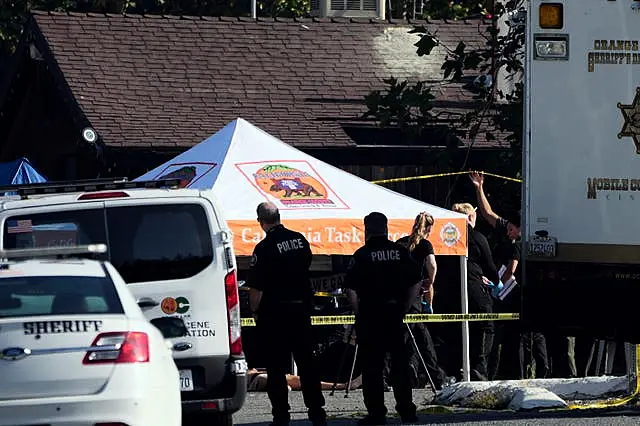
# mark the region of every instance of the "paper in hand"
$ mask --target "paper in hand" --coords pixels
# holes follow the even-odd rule
[[[503,283],[503,289],[499,292],[498,297],[502,302],[507,296],[518,284],[514,276],[512,276],[508,281]],[[506,270],[506,266],[502,265],[498,273],[499,276],[502,277]]]

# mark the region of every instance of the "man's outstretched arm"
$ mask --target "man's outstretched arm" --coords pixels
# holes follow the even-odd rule
[[[488,221],[491,226],[496,227],[497,222],[500,217],[493,211],[486,197],[483,189],[484,177],[483,175],[477,172],[471,172],[470,177],[473,183],[476,190],[477,199],[480,212],[484,219]]]

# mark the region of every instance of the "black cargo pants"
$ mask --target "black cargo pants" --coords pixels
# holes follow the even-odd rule
[[[410,417],[416,414],[416,407],[412,400],[412,390],[409,377],[410,371],[409,366],[410,354],[405,343],[406,326],[403,322],[404,315],[388,314],[381,312],[374,314],[357,316],[355,325],[358,345],[358,356],[362,363],[362,383],[364,403],[370,416],[377,419],[386,416],[387,410],[384,400],[384,378],[383,374],[386,353],[390,352],[390,380],[396,402],[396,411],[403,417]]]
[[[528,367],[526,372],[525,370],[525,378],[530,378],[532,371],[529,371],[534,363],[535,365],[535,379],[547,378],[550,374],[550,370],[545,337],[542,333],[536,332],[526,332],[522,334],[523,346],[523,364]]]
[[[471,376],[471,380],[488,380],[488,360],[493,344],[495,330],[493,321],[469,321],[469,344]],[[493,313],[493,301],[488,287],[481,282],[469,280],[468,285],[468,291],[469,313]]]
[[[550,378],[572,378],[577,377],[577,371],[575,359],[575,337],[566,336],[560,333],[552,333],[545,333],[547,347],[547,351],[550,363],[551,373]]]
[[[288,400],[288,387],[286,376],[290,368],[292,354],[298,369],[304,402],[308,410],[309,419],[313,421],[322,421],[326,419],[326,414],[324,409],[325,401],[322,391],[321,384],[314,358],[313,349],[313,338],[310,313],[306,312],[297,313],[292,309],[288,309],[285,315],[260,315],[257,321],[257,326],[263,343],[262,348],[266,354],[267,386],[267,391],[272,407],[272,413],[275,423],[288,422],[290,418],[290,406]]]

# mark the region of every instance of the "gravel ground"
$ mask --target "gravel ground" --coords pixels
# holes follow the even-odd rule
[[[325,396],[326,404],[325,408],[329,417],[334,418],[338,416],[343,417],[358,417],[364,415],[365,409],[361,390],[350,391],[349,398],[345,398],[345,390],[340,391],[336,391],[334,395],[330,397],[330,392],[324,392]],[[251,392],[247,394],[247,399],[243,408],[234,418],[235,424],[249,424],[270,421],[270,404],[267,396],[265,392]],[[292,419],[301,420],[306,420],[306,408],[304,405],[301,392],[289,392]],[[432,398],[433,394],[429,391],[421,390],[414,390],[414,402],[418,405],[423,404],[426,398]],[[395,412],[394,409],[395,403],[392,392],[385,392],[385,396],[387,407],[391,412]]]
[[[443,413],[441,409],[429,409],[426,402],[433,394],[428,390],[414,390],[414,400],[423,411],[420,415],[420,424],[457,425],[502,425],[527,426],[531,425],[594,426],[606,425],[635,426],[640,424],[640,410],[626,410],[572,411],[561,411],[541,413],[521,413],[488,411],[480,412],[465,412],[458,410]],[[364,415],[364,406],[360,389],[350,392],[349,398],[344,398],[344,391],[338,391],[332,396],[325,392],[327,413],[331,420],[330,425],[340,426],[352,425],[356,419]],[[271,419],[269,402],[265,392],[252,392],[247,395],[246,402],[242,410],[234,416],[234,423],[240,425],[266,425]],[[310,426],[306,419],[306,412],[300,392],[290,392],[290,404],[292,408],[292,426]],[[394,401],[392,392],[387,392],[385,395],[390,414],[394,412]],[[390,418],[389,424],[400,424],[399,418]]]

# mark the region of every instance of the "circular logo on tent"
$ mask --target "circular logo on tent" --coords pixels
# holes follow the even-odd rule
[[[441,230],[440,235],[441,239],[446,246],[451,247],[456,245],[461,238],[461,234],[457,227],[453,223],[449,222],[450,223],[445,224]]]
[[[326,204],[334,204],[328,197],[327,189],[322,185],[318,179],[303,171],[281,164],[274,165],[265,165],[254,174],[255,181],[259,188],[266,193],[279,199],[283,204],[290,205],[296,205],[315,204],[319,203]]]
[[[187,298],[183,297],[179,297],[175,298],[171,297],[167,297],[162,300],[161,305],[161,309],[164,313],[168,315],[176,314],[183,314],[187,312],[190,308],[190,304]]]

